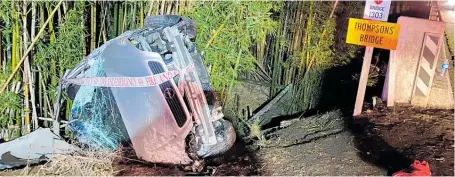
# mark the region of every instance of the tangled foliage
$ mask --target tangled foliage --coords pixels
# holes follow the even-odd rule
[[[83,13],[84,3],[79,1],[74,3],[74,8],[69,9],[66,15],[65,20],[60,26],[59,24],[58,32],[56,36],[55,42],[48,43],[45,41],[38,42],[35,58],[36,65],[42,69],[44,77],[47,78],[49,76],[55,80],[57,80],[62,76],[65,69],[70,69],[76,65],[80,60],[84,56],[82,48],[84,47],[84,42],[81,36],[85,35],[83,26],[81,26]],[[51,72],[56,68],[51,68],[51,61],[56,61],[59,71]],[[54,82],[51,89],[55,89],[56,84]]]
[[[0,44],[3,44],[2,48],[6,47],[7,49],[11,48],[11,37],[13,21],[12,22],[11,7],[11,1],[0,1],[0,25],[2,36]],[[8,91],[3,92],[5,93],[0,94],[0,129],[6,127],[6,124],[12,121],[12,117],[9,116],[9,112],[6,110],[13,109],[20,109],[20,97],[16,93]],[[8,61],[5,71],[0,70],[0,86],[4,85],[6,80],[10,74],[11,69],[10,60],[11,56],[11,52],[8,50],[7,55]]]
[[[198,25],[197,37],[196,42],[200,50],[204,51],[205,63],[210,69],[211,80],[215,90],[221,91],[222,96],[227,96],[239,73],[253,70],[256,59],[251,52],[250,47],[255,44],[264,45],[266,42],[266,35],[274,33],[279,24],[275,21],[271,19],[271,11],[279,9],[279,3],[275,2],[256,2],[234,1],[225,1],[221,2],[198,2],[193,10],[186,12],[186,15],[195,21]],[[224,26],[210,45],[206,49],[205,47],[210,39],[215,33],[215,32],[223,23]]]
[[[12,92],[4,92],[0,97],[0,111],[3,112],[4,112],[9,109],[19,109],[20,106],[19,101],[20,103],[20,99],[18,95]],[[0,114],[0,127],[6,127],[7,123],[11,121],[10,117],[6,114]]]

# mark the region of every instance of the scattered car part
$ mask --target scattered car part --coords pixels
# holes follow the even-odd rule
[[[30,133],[18,138],[11,141],[5,142],[0,144],[0,170],[13,168],[17,167],[24,166],[31,164],[36,164],[49,159],[55,154],[68,154],[74,152],[77,148],[74,146],[69,144],[59,137],[51,132],[50,128],[40,128]]]

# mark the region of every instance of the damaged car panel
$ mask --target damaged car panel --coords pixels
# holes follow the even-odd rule
[[[155,161],[165,163],[172,163],[170,156],[175,156],[183,158],[177,163],[186,163],[190,160],[186,157],[184,146],[185,137],[189,132],[192,126],[187,108],[183,106],[184,102],[174,82],[170,80],[164,83],[154,87],[140,87],[136,88],[124,87],[115,87],[111,88],[112,93],[115,98],[123,120],[134,148],[138,156],[143,159],[149,161]],[[107,77],[119,77],[123,76],[136,77],[140,77],[163,73],[168,71],[163,62],[159,54],[151,52],[140,51],[128,42],[122,42],[118,40],[106,47],[102,57],[104,60],[104,69]],[[173,147],[171,146],[177,146],[182,148]]]

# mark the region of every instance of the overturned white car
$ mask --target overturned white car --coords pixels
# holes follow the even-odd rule
[[[59,89],[64,90],[73,102],[70,119],[68,125],[79,141],[87,145],[114,149],[125,143],[131,143],[138,157],[151,162],[179,164],[189,164],[194,158],[211,156],[224,152],[232,146],[236,138],[235,132],[230,122],[223,119],[222,109],[216,101],[216,97],[211,86],[209,76],[203,63],[203,59],[194,43],[197,27],[193,21],[185,17],[173,15],[147,16],[145,27],[124,33],[116,38],[109,41],[95,50],[75,68],[65,74],[61,81]],[[196,150],[195,155],[191,155],[190,150]]]

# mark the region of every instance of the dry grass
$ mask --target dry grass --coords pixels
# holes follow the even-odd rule
[[[56,154],[45,164],[32,169],[29,166],[22,170],[22,175],[41,176],[47,175],[64,176],[112,176],[118,173],[114,165],[116,159],[120,157],[119,152],[111,152],[103,150],[84,150],[70,154],[66,155]]]
[[[260,141],[264,140],[264,138],[261,132],[261,128],[259,124],[259,122],[260,121],[256,120],[251,124],[249,124],[250,132],[250,136],[257,137]]]

